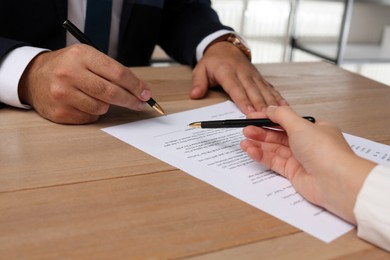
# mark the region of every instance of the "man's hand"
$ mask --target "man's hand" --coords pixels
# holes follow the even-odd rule
[[[147,100],[151,97],[151,92],[146,83],[131,73],[129,69],[102,53],[89,46],[81,44],[77,44],[57,51],[42,53],[33,59],[23,74],[19,86],[19,96],[22,102],[30,105],[43,117],[57,123],[74,124],[81,124],[94,122],[102,115],[107,112],[110,104],[116,105],[139,111],[143,109]]]
[[[223,88],[244,114],[256,111],[260,111],[265,107],[272,105],[287,105],[287,101],[283,99],[279,92],[275,90],[273,86],[263,78],[259,71],[255,67],[241,51],[229,42],[221,41],[210,46],[205,52],[203,57],[196,66],[193,71],[193,84],[191,94],[191,98],[196,99],[204,97],[207,92],[209,87],[222,86]]]

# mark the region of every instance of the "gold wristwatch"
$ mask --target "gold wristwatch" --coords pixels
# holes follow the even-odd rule
[[[251,51],[246,45],[241,38],[240,38],[236,35],[232,33],[230,33],[221,36],[217,38],[210,43],[205,50],[206,51],[209,47],[218,42],[225,41],[232,43],[235,46],[242,51],[249,60],[250,62],[251,60]]]

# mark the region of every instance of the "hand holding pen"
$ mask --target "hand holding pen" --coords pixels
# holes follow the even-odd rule
[[[77,44],[54,51],[42,51],[31,61],[25,70],[19,83],[19,96],[22,103],[30,105],[43,117],[57,123],[70,124],[82,124],[94,122],[102,115],[106,113],[111,105],[115,105],[138,111],[144,110],[146,103],[151,97],[151,92],[146,83],[135,76],[128,68],[92,47],[82,44]]]
[[[76,27],[73,23],[68,20],[66,20],[63,24],[64,28],[68,30],[74,37],[82,43],[89,45],[100,51],[101,51],[87,36]],[[146,102],[154,109],[158,112],[163,115],[165,115],[165,113],[161,106],[152,98],[150,97]]]

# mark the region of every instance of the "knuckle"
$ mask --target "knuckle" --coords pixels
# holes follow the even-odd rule
[[[108,86],[106,82],[98,78],[94,78],[93,80],[92,78],[86,87],[87,91],[94,97],[100,98],[102,97],[106,97],[108,94]]]
[[[53,68],[53,73],[54,77],[59,79],[62,80],[70,77],[71,75],[71,73],[69,69],[63,66],[55,66],[57,67]]]
[[[73,44],[67,48],[67,52],[70,57],[78,58],[85,53],[87,49],[85,45],[83,44]]]
[[[93,54],[93,59],[96,66],[97,67],[108,67],[110,66],[110,62],[108,58],[107,60],[107,56],[106,58],[102,53],[97,52]]]
[[[75,124],[82,124],[91,123],[95,121],[99,118],[100,115],[104,114],[104,111],[106,111],[109,109],[104,110],[103,106],[98,108],[102,110],[100,113],[92,113],[82,112],[80,111],[76,113],[72,110],[69,109],[65,107],[59,107],[53,110],[50,115],[49,118],[51,120],[58,123]]]
[[[75,118],[70,121],[66,122],[68,124],[89,124],[94,122],[98,120],[99,118],[99,116],[97,115],[91,115],[83,113],[83,114],[78,115],[77,118]]]
[[[59,85],[55,84],[50,87],[50,91],[49,92],[52,98],[57,101],[60,100],[65,99],[67,97],[67,93],[65,88],[64,88]]]
[[[115,88],[111,87],[105,87],[104,90],[104,94],[106,98],[108,101],[112,101],[116,99],[117,95],[117,90]]]
[[[97,115],[102,115],[107,113],[109,108],[109,105],[105,103],[96,103],[96,104],[92,106],[92,113],[90,114]]]
[[[92,66],[95,68],[100,68],[98,67],[105,68],[111,68],[112,62],[112,60],[104,54],[96,50],[93,50],[93,51],[89,53],[90,57],[91,66]]]
[[[106,114],[109,108],[109,104],[106,103],[98,100],[92,99],[86,97],[83,101],[82,103],[83,105],[79,110],[83,111],[88,114],[91,115],[101,115]]]
[[[235,71],[235,69],[231,64],[227,63],[222,63],[218,65],[218,70],[225,72]]]
[[[124,67],[120,66],[112,66],[110,73],[112,76],[116,81],[120,81],[126,77],[126,75],[128,72]]]
[[[51,118],[54,120],[52,121],[63,122],[72,115],[70,113],[65,107],[57,107],[57,108],[53,110],[51,114]]]
[[[106,86],[105,84],[98,80],[92,84],[92,88],[90,90],[93,94],[93,95],[97,97],[106,96],[107,91]]]
[[[93,96],[101,100],[104,100],[111,103],[118,99],[118,88],[114,86],[107,84],[104,82],[99,82],[95,84],[91,91],[93,92]]]
[[[233,96],[237,98],[241,98],[240,99],[244,97],[245,96],[246,96],[244,91],[243,90],[242,86],[240,84],[236,84],[234,87],[226,88],[225,92],[226,91],[230,96]]]

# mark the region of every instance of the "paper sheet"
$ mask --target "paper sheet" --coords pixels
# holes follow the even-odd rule
[[[266,168],[251,160],[240,148],[239,144],[244,138],[242,134],[242,128],[220,129],[189,129],[188,124],[194,121],[231,119],[232,118],[246,118],[231,101],[198,109],[102,129],[109,134],[201,180],[222,190],[227,193],[296,227],[324,241],[329,242],[351,230],[353,226],[328,212],[308,202],[296,192],[289,181]],[[371,159],[376,158],[381,158],[389,164],[390,156],[386,151],[390,151],[387,146],[349,135],[346,135],[347,139],[354,148],[356,152]]]

